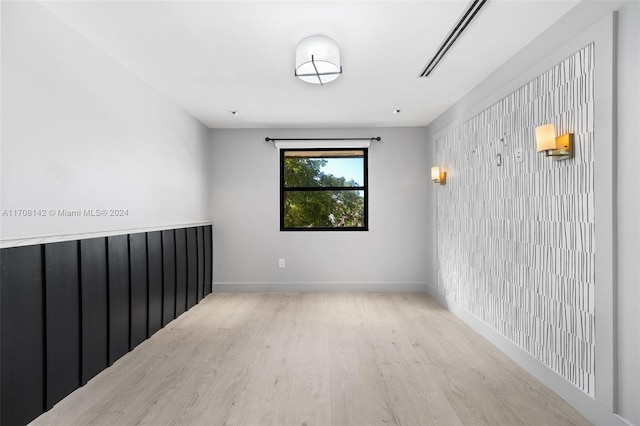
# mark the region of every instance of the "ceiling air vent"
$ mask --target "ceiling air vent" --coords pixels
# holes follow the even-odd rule
[[[460,18],[446,37],[438,49],[436,53],[429,62],[421,73],[419,77],[428,77],[433,71],[451,47],[464,31],[487,1],[488,0],[472,0]]]

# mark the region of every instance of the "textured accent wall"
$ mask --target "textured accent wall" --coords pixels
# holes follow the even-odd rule
[[[459,126],[448,130],[436,138],[437,163],[447,169],[447,185],[437,187],[438,291],[473,314],[593,398],[595,389],[595,308],[594,133],[594,46],[592,43]],[[555,123],[558,134],[575,133],[575,159],[557,162],[535,152],[534,128],[544,123]],[[522,150],[522,161],[516,161],[517,150]]]

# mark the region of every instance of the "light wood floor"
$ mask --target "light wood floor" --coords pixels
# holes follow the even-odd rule
[[[87,425],[111,424],[118,425],[356,425],[582,425],[590,423],[566,403],[437,303],[424,294],[378,294],[305,293],[301,294],[213,294],[37,419],[32,424]]]

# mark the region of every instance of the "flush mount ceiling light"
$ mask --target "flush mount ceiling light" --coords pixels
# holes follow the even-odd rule
[[[342,71],[339,48],[335,41],[325,36],[310,36],[300,41],[296,48],[296,63],[295,76],[306,82],[314,84],[324,84],[332,81],[338,78]]]

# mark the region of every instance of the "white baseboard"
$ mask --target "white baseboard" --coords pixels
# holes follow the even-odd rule
[[[369,282],[294,282],[290,283],[284,282],[213,282],[213,293],[230,292],[243,293],[275,293],[298,292],[370,292],[389,293],[393,292],[400,293],[426,293],[426,283]]]
[[[528,372],[557,394],[593,423],[597,425],[616,426],[624,426],[631,425],[626,420],[610,411],[596,400],[593,399],[545,365],[490,327],[476,316],[447,298],[434,288],[427,284],[426,293],[472,328],[517,363]]]

